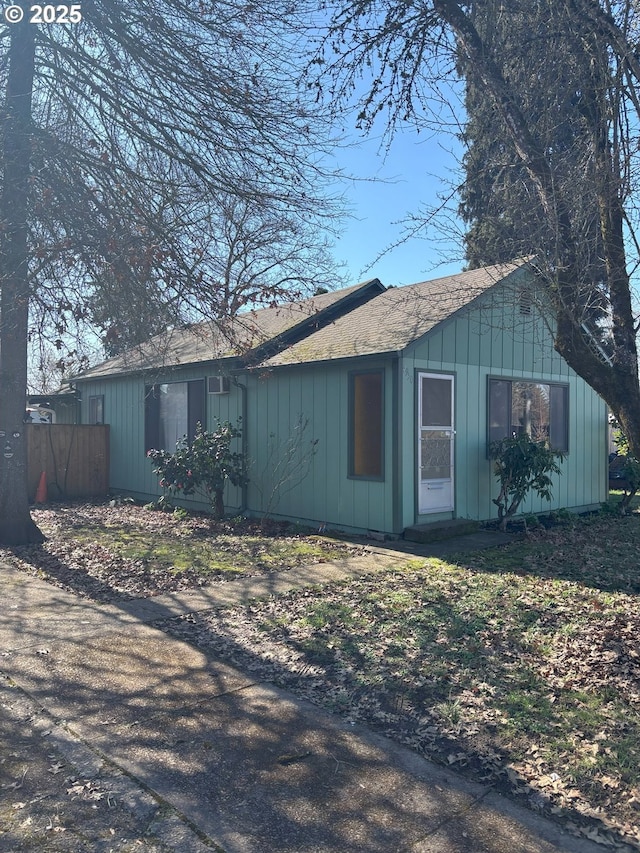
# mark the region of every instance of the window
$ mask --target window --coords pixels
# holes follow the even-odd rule
[[[492,442],[506,437],[527,434],[535,441],[545,441],[555,450],[566,452],[568,448],[568,386],[542,383],[494,379],[489,379],[489,408],[488,441]]]
[[[145,450],[158,449],[175,450],[176,443],[186,435],[188,439],[193,439],[198,421],[205,428],[205,380],[193,380],[195,381],[159,384],[145,387]]]
[[[349,384],[349,476],[370,479],[383,479],[383,417],[384,413],[383,398],[384,374],[381,370],[350,374]]]
[[[213,394],[220,395],[229,393],[230,389],[230,379],[226,376],[219,375],[217,376],[209,376],[207,382],[207,390],[209,394]]]
[[[88,414],[88,424],[104,424],[104,395],[97,395],[88,397],[88,405],[89,409]]]

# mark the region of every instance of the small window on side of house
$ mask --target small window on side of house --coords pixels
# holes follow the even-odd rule
[[[88,424],[104,424],[104,395],[95,395],[88,398]]]
[[[384,372],[380,370],[349,374],[349,476],[355,478],[382,480],[384,475]]]
[[[230,393],[230,381],[229,377],[221,375],[207,377],[207,390],[208,394],[221,395]]]

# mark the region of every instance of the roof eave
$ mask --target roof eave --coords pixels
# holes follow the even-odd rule
[[[71,378],[71,382],[89,382],[118,379],[124,377],[139,377],[161,372],[166,374],[175,371],[207,365],[216,365],[222,362],[238,363],[239,367],[228,366],[224,369],[230,373],[242,369],[240,356],[224,356],[173,364],[159,365],[114,371],[109,373],[92,374],[89,370],[86,374],[79,374]]]

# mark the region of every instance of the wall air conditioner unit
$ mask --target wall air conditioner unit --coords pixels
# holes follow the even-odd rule
[[[219,375],[220,376],[212,376],[208,377],[207,388],[209,394],[225,394],[230,392],[230,379],[227,377]]]

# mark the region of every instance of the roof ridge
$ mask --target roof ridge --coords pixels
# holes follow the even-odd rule
[[[401,289],[405,287],[413,287],[424,284],[434,284],[438,282],[453,279],[457,279],[466,276],[470,276],[474,274],[486,274],[495,270],[509,270],[509,272],[503,272],[499,277],[495,279],[496,283],[502,280],[511,272],[524,266],[532,261],[534,256],[530,255],[507,262],[502,262],[466,270],[430,279],[423,280],[406,285],[398,286],[392,289]]]

